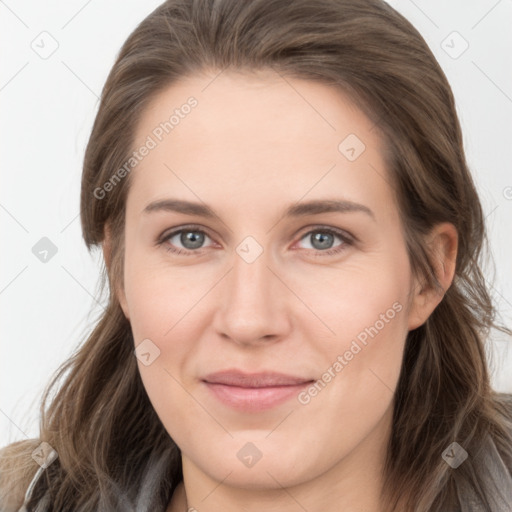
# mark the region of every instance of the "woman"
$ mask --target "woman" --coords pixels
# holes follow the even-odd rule
[[[51,382],[65,378],[55,397],[43,401],[40,439],[14,443],[3,450],[1,475],[5,510],[51,510],[220,511],[235,510],[496,511],[512,510],[512,459],[511,398],[490,388],[484,344],[494,320],[494,311],[478,261],[485,237],[481,206],[464,157],[461,132],[449,83],[422,37],[402,16],[380,0],[235,1],[169,0],[148,16],[127,39],[107,80],[85,156],[81,200],[82,231],[88,248],[103,247],[111,299],[94,332]]]

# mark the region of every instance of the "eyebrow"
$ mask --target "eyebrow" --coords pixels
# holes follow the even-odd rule
[[[350,201],[344,200],[310,200],[312,201],[298,203],[290,206],[284,212],[284,217],[299,217],[318,214],[335,212],[339,213],[360,212],[365,213],[375,220],[375,216],[372,210],[364,205]],[[164,211],[167,212],[175,212],[183,214],[212,218],[218,217],[207,204],[175,199],[164,199],[155,201],[150,203],[144,208],[143,213],[148,213]]]

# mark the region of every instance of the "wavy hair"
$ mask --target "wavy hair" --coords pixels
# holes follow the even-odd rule
[[[142,21],[124,43],[106,81],[84,158],[80,205],[83,237],[89,252],[103,244],[106,228],[112,232],[111,258],[102,275],[101,290],[108,294],[108,303],[97,324],[69,360],[59,368],[43,395],[39,438],[11,444],[3,450],[0,467],[12,504],[20,507],[25,489],[36,471],[30,452],[43,440],[58,452],[58,459],[47,468],[32,493],[27,509],[47,495],[53,510],[126,510],[135,502],[148,470],[160,454],[166,454],[157,493],[167,503],[182,477],[180,453],[152,407],[138,372],[130,326],[113,291],[122,286],[125,208],[131,177],[121,180],[101,201],[95,194],[131,156],[138,122],[152,98],[181,78],[208,71],[273,69],[283,77],[306,79],[339,88],[372,120],[384,143],[387,168],[394,187],[412,270],[432,286],[437,286],[424,236],[440,221],[455,225],[459,241],[455,279],[439,305],[423,325],[408,333],[399,381],[395,392],[393,420],[384,473],[383,511],[443,512],[459,503],[461,489],[469,490],[491,511],[492,497],[482,472],[480,457],[485,455],[490,439],[509,471],[512,466],[512,441],[509,396],[491,390],[485,343],[494,327],[510,335],[511,331],[496,322],[496,313],[482,269],[487,238],[481,205],[465,158],[462,134],[451,89],[444,73],[421,35],[405,18],[381,0],[167,0]],[[455,441],[471,455],[457,470],[449,466],[440,455]]]

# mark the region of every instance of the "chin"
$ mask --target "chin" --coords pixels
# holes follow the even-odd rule
[[[303,443],[290,445],[287,450],[283,448],[285,440],[281,437],[276,437],[274,442],[252,436],[241,436],[235,434],[235,439],[230,438],[229,443],[218,443],[214,452],[210,449],[206,450],[195,451],[193,462],[203,472],[209,475],[212,479],[234,487],[256,490],[277,489],[299,485],[328,470],[331,462],[327,457],[320,458],[320,454],[308,454]],[[287,435],[287,442],[293,441],[293,437]],[[254,443],[248,439],[255,439]]]

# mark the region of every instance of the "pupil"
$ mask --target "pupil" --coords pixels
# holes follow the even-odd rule
[[[200,233],[194,232],[185,232],[181,234],[181,242],[186,248],[193,249],[201,247],[204,240],[204,235]],[[188,244],[191,243],[191,246]]]
[[[312,243],[313,246],[318,249],[325,249],[329,248],[332,242],[333,235],[326,233],[322,233],[318,232],[314,235],[312,235],[312,240],[314,240],[314,242],[319,242],[319,246],[315,246],[315,243]]]

